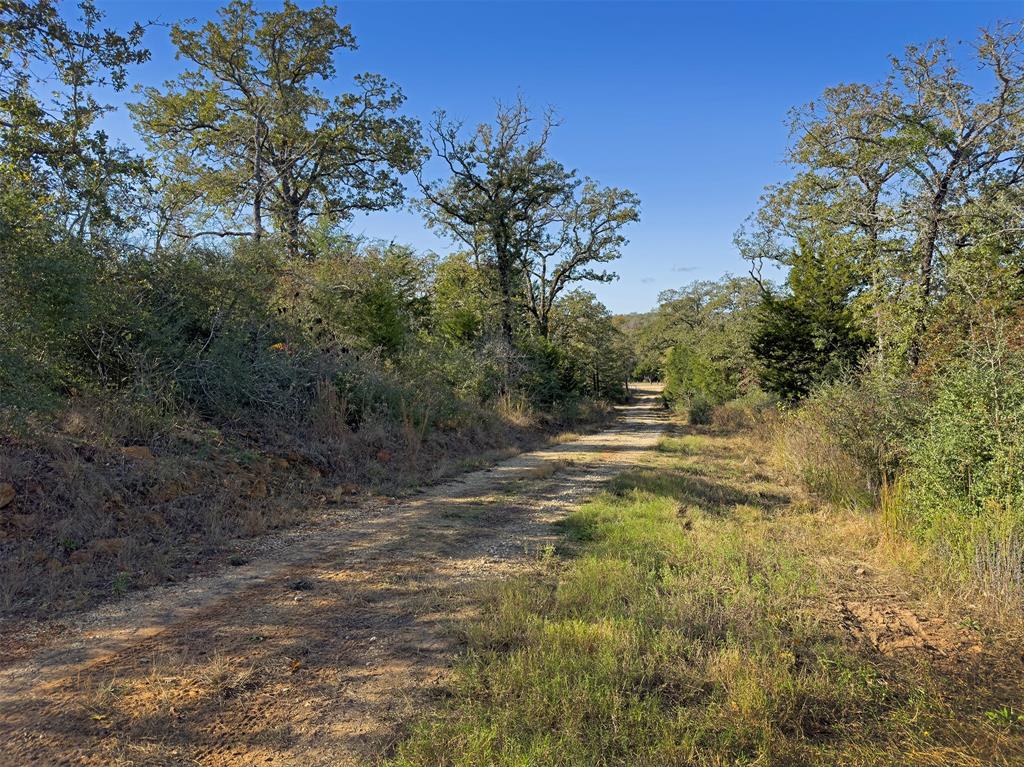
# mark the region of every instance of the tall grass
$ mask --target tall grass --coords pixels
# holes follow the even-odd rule
[[[926,690],[900,687],[871,664],[857,658],[814,616],[823,589],[816,568],[787,543],[766,509],[727,502],[730,494],[695,480],[703,438],[664,441],[661,460],[682,445],[684,457],[670,457],[671,466],[631,472],[614,481],[603,494],[566,519],[565,532],[575,544],[576,557],[565,562],[550,557],[539,565],[545,575],[496,584],[487,595],[482,619],[467,626],[468,656],[456,675],[450,706],[420,722],[389,763],[393,767],[436,765],[580,765],[770,765],[907,764],[905,753],[931,724]]]
[[[803,485],[811,494],[828,503],[869,509],[875,505],[882,485],[895,473],[904,449],[905,436],[910,427],[909,399],[905,393],[867,375],[857,381],[840,381],[823,385],[797,407],[781,414],[772,427],[773,457],[784,474]]]

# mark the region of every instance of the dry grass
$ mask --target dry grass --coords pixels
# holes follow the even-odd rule
[[[517,424],[496,418],[482,419],[459,430],[429,429],[429,416],[405,408],[397,421],[370,414],[354,432],[344,419],[348,408],[332,386],[320,386],[304,430],[283,431],[267,424],[218,429],[196,418],[159,423],[132,410],[95,402],[75,401],[63,415],[47,423],[21,423],[19,433],[0,433],[0,484],[9,485],[16,493],[0,514],[0,615],[57,614],[227,563],[239,539],[251,538],[301,522],[327,502],[338,502],[336,487],[392,492],[489,464],[562,433],[565,423],[531,417]],[[597,408],[578,413],[584,426],[601,424],[608,410]]]
[[[886,655],[852,637],[831,610],[833,599],[871,599],[882,585],[855,573],[880,570],[886,543],[877,519],[852,510],[822,507],[771,479],[771,468],[752,440],[719,424],[663,439],[652,465],[626,474],[566,521],[568,560],[545,559],[528,578],[496,584],[484,594],[483,617],[464,626],[468,652],[446,706],[421,720],[390,762],[395,765],[707,765],[871,765],[1011,765],[1024,758],[1024,717],[1020,717],[1019,685],[991,685],[980,669],[996,662],[971,656],[976,667],[964,676],[937,655]],[[997,645],[991,651],[1008,659],[1016,657],[1010,645]],[[901,608],[928,609],[924,602],[907,602]]]

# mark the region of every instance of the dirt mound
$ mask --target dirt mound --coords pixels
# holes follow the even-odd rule
[[[876,650],[886,656],[914,652],[923,652],[947,658],[980,653],[982,649],[981,644],[965,629],[950,623],[945,618],[917,614],[901,604],[898,594],[880,594],[867,601],[841,600],[837,607],[843,627],[854,639],[868,643]]]

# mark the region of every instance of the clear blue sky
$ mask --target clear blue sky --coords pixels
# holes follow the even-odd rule
[[[622,279],[595,290],[613,312],[642,311],[654,306],[659,290],[747,269],[732,247],[732,234],[755,206],[762,187],[787,175],[780,162],[788,139],[784,121],[788,109],[815,98],[825,87],[842,82],[879,81],[887,71],[887,56],[912,43],[943,36],[952,41],[971,40],[982,25],[1023,16],[1021,2],[787,2],[412,2],[352,0],[339,3],[341,21],[351,24],[361,48],[338,59],[340,76],[369,71],[382,73],[400,84],[408,98],[406,113],[424,119],[439,106],[473,125],[492,116],[496,99],[509,100],[521,93],[533,107],[555,106],[564,121],[552,140],[555,157],[606,184],[629,187],[642,197],[642,221],[631,230],[629,247],[616,268]],[[147,19],[209,18],[220,3],[195,0],[97,1],[114,26]],[[411,212],[392,212],[357,218],[352,230],[444,252],[447,246],[433,237]],[[156,84],[178,70],[165,28],[154,28],[147,37],[154,59],[136,72],[137,81]],[[111,127],[122,137],[131,129],[120,115]]]

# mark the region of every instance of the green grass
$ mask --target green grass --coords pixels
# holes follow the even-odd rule
[[[814,565],[796,553],[767,512],[749,504],[705,510],[706,496],[695,489],[686,465],[702,446],[700,437],[662,443],[657,466],[624,475],[563,523],[572,559],[545,558],[534,576],[494,584],[485,596],[482,616],[465,626],[468,655],[456,674],[449,704],[420,720],[389,762],[393,767],[502,765],[507,767],[629,765],[642,766],[975,764],[958,749],[950,750],[933,739],[948,714],[920,680],[906,684],[854,654],[818,619],[823,588]]]

